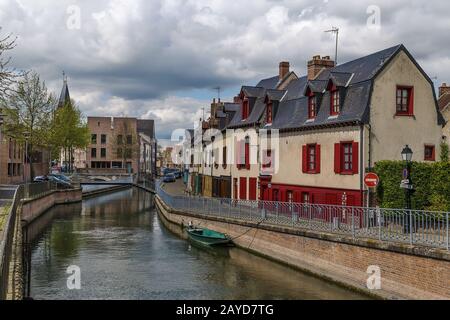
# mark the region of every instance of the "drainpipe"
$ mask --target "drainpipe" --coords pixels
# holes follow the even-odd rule
[[[362,123],[360,126],[360,169],[360,188],[362,197],[363,199],[364,191],[364,176],[365,172],[364,159],[364,151],[365,147],[364,138],[364,126]],[[369,206],[369,197],[367,205]],[[369,191],[366,193],[369,194]]]

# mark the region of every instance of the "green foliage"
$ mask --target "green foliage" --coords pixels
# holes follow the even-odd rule
[[[412,205],[413,209],[424,210],[446,211],[450,210],[450,178],[450,163],[446,162],[430,163],[425,163],[413,162],[411,168],[411,177],[415,190],[412,196]],[[380,205],[387,208],[405,208],[405,190],[400,188],[404,163],[400,161],[380,161],[375,166],[375,171],[380,177],[380,184],[377,190],[377,194]]]
[[[49,138],[49,129],[51,126],[53,107],[55,100],[52,94],[49,94],[44,82],[40,80],[39,74],[33,72],[25,75],[23,79],[17,83],[16,87],[8,97],[7,99],[2,99],[0,107],[6,116],[5,124],[3,129],[6,135],[10,136],[20,142],[24,142],[27,134],[31,153],[38,146],[46,146]]]
[[[50,143],[52,147],[57,149],[82,148],[87,147],[90,141],[90,134],[87,125],[84,121],[80,110],[79,110],[72,101],[65,106],[56,110],[54,115],[54,119],[50,130],[51,134]]]
[[[440,146],[441,150],[440,158],[441,162],[449,162],[449,147],[447,143],[446,142],[442,142]]]

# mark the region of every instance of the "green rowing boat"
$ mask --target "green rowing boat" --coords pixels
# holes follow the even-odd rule
[[[188,228],[187,231],[189,238],[193,241],[200,244],[208,246],[214,246],[227,245],[231,243],[231,239],[224,234],[209,229],[203,228]]]

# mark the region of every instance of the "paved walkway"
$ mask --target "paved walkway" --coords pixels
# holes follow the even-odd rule
[[[183,182],[183,181],[182,177],[181,179],[177,179],[176,182],[172,183],[164,183],[163,185],[163,189],[168,193],[173,196],[186,195],[185,192],[185,188],[186,188]]]

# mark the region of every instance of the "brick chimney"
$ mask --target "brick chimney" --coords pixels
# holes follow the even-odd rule
[[[290,63],[285,61],[284,62],[280,62],[279,67],[279,80],[280,80],[284,79],[287,74],[289,74],[290,70]]]
[[[320,55],[315,55],[317,56],[313,56],[312,60],[308,61],[307,68],[308,66],[308,80],[314,80],[320,72],[324,69],[332,68],[336,65],[334,61],[330,59],[330,56],[325,56],[321,58]]]
[[[444,94],[446,93],[450,93],[450,86],[449,86],[445,83],[443,83],[439,89],[439,97],[440,97]]]

